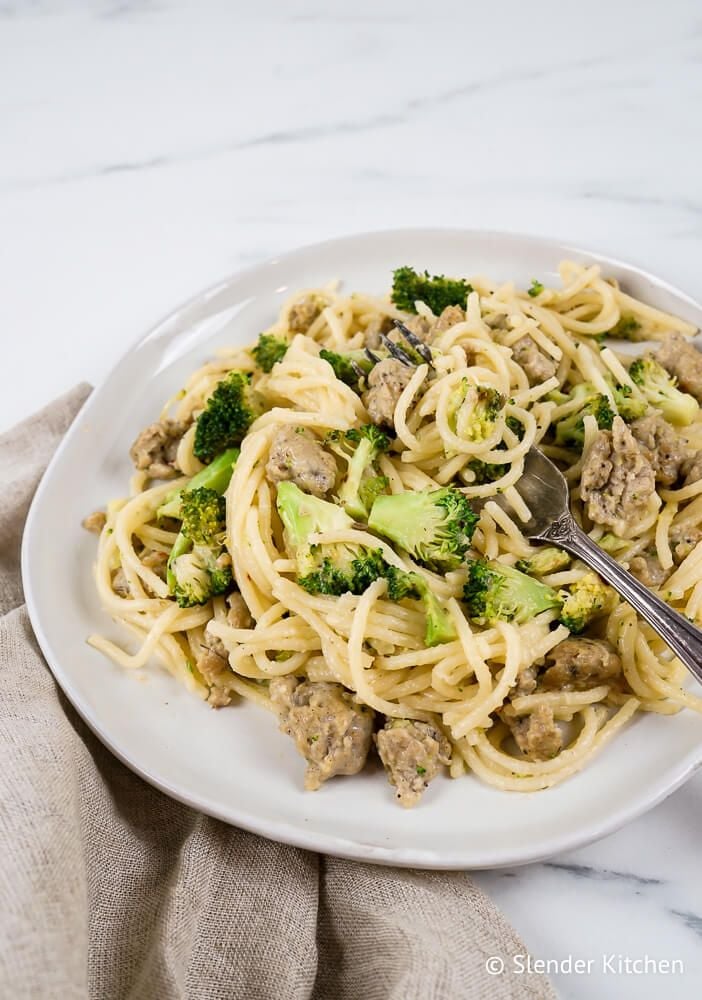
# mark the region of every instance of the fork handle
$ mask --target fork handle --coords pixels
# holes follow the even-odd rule
[[[555,543],[583,561],[594,570],[610,585],[639,613],[666,643],[698,681],[702,682],[702,632],[685,617],[670,607],[627,571],[594,542],[578,525],[570,514],[566,514],[539,535],[539,539]]]

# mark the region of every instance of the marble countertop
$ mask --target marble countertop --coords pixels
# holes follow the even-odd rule
[[[584,6],[546,0],[531,4],[356,0],[345,5],[313,0],[254,4],[173,0],[0,0],[0,328],[4,355],[0,431],[82,379],[98,381],[135,337],[190,294],[233,271],[300,244],[353,231],[412,225],[483,227],[555,236],[642,264],[700,298],[699,262],[702,216],[700,104],[702,100],[702,20],[695,0],[641,1],[636,7],[595,0]],[[699,862],[702,773],[655,810],[599,844],[530,867],[477,875],[538,957],[560,963],[569,956],[594,960],[588,973],[563,970],[552,977],[564,998],[685,998],[702,995],[702,867]],[[680,960],[685,972],[639,974],[611,957]]]

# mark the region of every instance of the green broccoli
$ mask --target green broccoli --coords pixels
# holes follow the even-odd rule
[[[370,529],[390,539],[423,564],[439,572],[455,569],[461,564],[469,547],[478,519],[465,496],[456,488],[444,487],[439,489],[378,496],[373,505],[367,522]]]
[[[677,380],[672,376],[650,355],[645,355],[631,362],[629,373],[632,380],[640,389],[650,404],[659,409],[666,420],[673,424],[686,426],[694,420],[699,410],[699,405],[694,397],[677,389]]]
[[[473,385],[466,379],[462,379],[460,385],[450,396],[448,413],[449,425],[457,436],[467,441],[479,442],[491,435],[506,400],[494,387],[482,385]]]
[[[225,498],[214,490],[206,487],[200,487],[183,493],[181,504],[182,525],[168,559],[167,578],[169,589],[182,608],[205,603],[212,597],[226,592],[232,585],[231,559],[225,549]]]
[[[231,563],[228,556],[222,551],[218,557],[212,547],[195,545],[190,552],[184,553],[173,560],[170,568],[174,581],[172,591],[180,607],[189,607],[203,604],[215,596],[223,594],[232,588],[233,581]]]
[[[376,497],[386,490],[388,483],[387,478],[378,474],[373,464],[380,453],[387,450],[391,441],[375,425],[370,424],[344,432],[333,432],[326,437],[329,447],[344,459],[348,465],[347,473],[339,491],[339,500],[349,515],[359,520],[365,520]]]
[[[341,507],[305,493],[291,482],[280,482],[277,491],[277,508],[284,526],[286,544],[297,563],[298,583],[310,592],[337,595],[348,592],[362,593],[372,581],[380,575],[376,554],[362,547],[343,543],[310,545],[309,538],[312,534],[351,528],[354,522]]]
[[[278,485],[277,507],[284,525],[287,546],[296,559],[299,585],[312,594],[339,596],[345,593],[360,595],[377,579],[386,578],[388,599],[395,601],[410,598],[421,600],[424,605],[426,620],[425,642],[429,646],[451,641],[456,637],[451,617],[420,574],[401,570],[385,561],[382,550],[344,543],[309,544],[310,535],[327,531],[342,530],[352,526],[351,518],[339,506],[306,494],[289,481]]]
[[[323,348],[320,350],[319,357],[331,364],[335,377],[357,391],[361,388],[361,384],[372,368],[374,363],[363,350],[355,350],[344,353],[339,353]],[[386,352],[376,352],[378,356]]]
[[[597,544],[603,549],[610,554],[615,555],[631,545],[631,541],[620,537],[613,533],[607,532],[598,540]]]
[[[477,458],[468,460],[467,468],[473,472],[474,478],[470,485],[483,485],[494,482],[506,474],[509,470],[509,464],[492,464]],[[505,421],[506,425],[517,437],[520,442],[524,434],[524,425],[515,417],[508,415]],[[506,450],[507,446],[503,440],[496,445],[496,450]]]
[[[182,499],[185,493],[203,487],[211,489],[222,494],[226,491],[232,475],[234,466],[239,456],[239,448],[232,448],[224,452],[208,465],[193,476],[185,487],[169,495],[164,503],[157,509],[157,517],[162,518],[167,517],[180,518]]]
[[[624,421],[628,423],[641,417],[648,411],[648,405],[646,399],[633,395],[631,387],[626,385],[614,383],[614,380],[608,380],[612,386],[613,397],[618,412]]]
[[[600,429],[611,429],[613,421],[615,415],[607,396],[598,392],[591,383],[584,382],[575,385],[566,399],[578,401],[579,406],[557,422],[555,430],[555,443],[564,447],[573,449],[582,450],[584,439],[584,417],[589,414],[594,416]],[[559,392],[553,395],[562,396]]]
[[[422,274],[416,272],[410,267],[402,267],[395,270],[393,274],[392,300],[398,308],[411,313],[416,313],[415,302],[420,301],[426,304],[437,317],[448,306],[456,305],[465,308],[468,294],[473,291],[472,285],[462,279],[451,279],[440,275],[431,277],[426,271]]]
[[[208,544],[217,533],[223,530],[226,514],[226,502],[224,496],[213,489],[205,487],[200,487],[186,491],[182,498],[180,515],[182,522],[181,528],[184,534],[197,544]]]
[[[539,577],[566,569],[570,564],[571,556],[563,550],[555,547],[541,547],[531,557],[517,561],[516,567],[520,572]]]
[[[252,348],[251,352],[257,365],[266,373],[270,373],[274,365],[283,358],[290,345],[285,339],[272,334],[262,333],[259,337],[257,344]]]
[[[419,573],[403,571],[386,563],[383,575],[387,578],[387,595],[390,600],[397,601],[407,598],[419,599],[423,602],[425,614],[425,645],[431,647],[453,641],[457,636],[451,615],[438,599],[427,582]]]
[[[494,482],[506,474],[509,469],[509,465],[505,464],[491,464],[479,459],[471,459],[467,464],[467,468],[473,472],[475,478],[469,485],[483,485]]]
[[[524,623],[543,611],[553,608],[560,608],[562,600],[555,590],[512,567],[498,562],[479,559],[468,561],[468,578],[464,586],[463,599],[468,606],[469,617],[479,624],[489,624],[497,620],[513,621],[517,623]]]
[[[209,462],[221,452],[240,444],[247,432],[249,427],[262,410],[261,402],[257,399],[251,388],[249,374],[235,370],[219,383],[207,402],[206,407],[197,420],[193,452],[202,462]]]
[[[643,338],[641,334],[641,324],[632,314],[622,314],[617,324],[604,335],[608,337],[633,341],[639,341]]]
[[[538,279],[533,279],[530,287],[528,290],[528,295],[533,298],[534,298],[541,294],[544,290],[544,286]]]
[[[525,428],[522,422],[512,415],[507,415],[505,422],[507,427],[515,434],[519,441],[523,439],[525,431]]]
[[[567,627],[571,633],[580,634],[599,615],[607,610],[612,598],[612,592],[601,580],[597,574],[590,572],[571,585],[568,590],[561,591],[560,596],[563,602],[559,618],[560,623]]]

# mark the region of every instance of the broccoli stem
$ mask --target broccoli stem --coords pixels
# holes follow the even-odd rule
[[[164,504],[159,507],[157,513],[157,517],[180,517],[181,498],[184,493],[203,487],[212,489],[221,494],[226,491],[233,472],[233,468],[238,458],[240,453],[238,448],[233,448],[224,452],[192,477],[186,486],[170,495]]]
[[[233,473],[233,469],[240,453],[237,447],[224,452],[203,469],[194,475],[186,486],[175,494],[156,511],[158,517],[180,517],[182,494],[203,487],[212,489],[221,494],[227,489]],[[177,558],[189,551],[193,541],[185,536],[181,528],[168,557],[166,579],[170,592],[174,591],[176,582],[172,566]]]
[[[173,593],[176,586],[176,580],[173,568],[173,564],[178,557],[187,553],[190,549],[192,545],[192,540],[186,537],[181,530],[178,535],[169,555],[167,566],[166,580],[170,592]]]

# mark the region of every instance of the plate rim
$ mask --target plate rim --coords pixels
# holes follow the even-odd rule
[[[257,816],[233,804],[224,807],[202,795],[187,794],[143,765],[111,737],[84,702],[82,696],[63,669],[59,651],[55,651],[43,627],[30,567],[35,523],[54,468],[60,464],[70,441],[89,417],[102,389],[138,348],[153,337],[164,334],[168,324],[185,311],[209,299],[233,282],[310,251],[377,238],[409,235],[431,239],[450,237],[505,240],[516,243],[520,241],[586,258],[603,265],[626,269],[661,289],[671,293],[702,313],[702,304],[682,289],[636,264],[553,237],[503,230],[421,226],[369,230],[307,243],[235,271],[188,297],[129,343],[118,359],[96,384],[52,456],[32,497],[22,536],[20,561],[23,591],[30,622],[52,676],[88,728],[119,761],[144,780],[178,802],[224,822],[269,839],[314,852],[391,866],[444,870],[482,870],[512,867],[541,861],[560,853],[585,846],[614,832],[662,802],[702,768],[702,740],[659,777],[654,784],[611,817],[602,818],[570,832],[556,834],[541,841],[538,848],[515,848],[511,852],[482,850],[474,862],[466,859],[465,852],[441,852],[413,847],[386,847],[306,829],[293,823]]]

